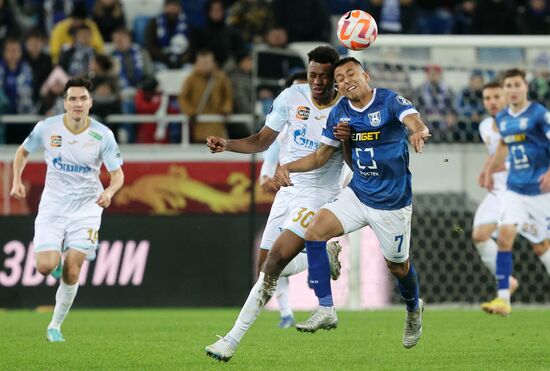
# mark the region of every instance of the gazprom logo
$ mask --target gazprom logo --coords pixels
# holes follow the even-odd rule
[[[63,162],[61,156],[60,156],[53,158],[53,165],[55,169],[65,172],[76,173],[82,173],[84,174],[89,172],[92,170],[89,166],[85,165],[85,166],[66,163]]]
[[[310,149],[316,150],[319,146],[319,142],[311,140],[306,137],[307,130],[306,126],[305,126],[300,129],[294,131],[293,134],[293,138],[294,142],[300,146]]]

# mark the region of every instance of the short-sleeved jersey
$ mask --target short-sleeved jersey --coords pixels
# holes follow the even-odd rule
[[[496,151],[501,139],[498,129],[494,130],[493,124],[496,120],[492,117],[487,117],[480,123],[479,128],[480,137],[481,137],[488,151],[489,155],[495,155]],[[506,189],[506,184],[508,173],[507,171],[502,171],[493,174],[494,184],[494,189],[498,191]],[[507,168],[509,165],[508,160],[506,162]]]
[[[411,174],[409,170],[408,132],[403,122],[404,117],[410,114],[419,114],[411,102],[391,90],[378,88],[373,90],[373,96],[370,102],[361,109],[353,107],[347,98],[343,98],[331,112],[327,122],[327,126],[323,133],[322,143],[337,147],[341,144],[334,136],[333,131],[335,126],[340,122],[348,122],[351,129],[351,144],[353,177],[349,185],[363,204],[377,209],[390,210],[400,209],[411,204],[412,200]]]
[[[39,209],[40,215],[71,216],[83,217],[101,215],[103,209],[95,203],[103,188],[99,178],[101,164],[104,163],[108,171],[117,170],[123,164],[120,152],[112,131],[98,121],[91,119],[88,127],[77,135],[67,128],[64,122],[65,115],[58,115],[39,122],[23,143],[24,149],[30,153],[43,149],[47,170],[44,190],[41,199]]]
[[[550,113],[543,105],[531,101],[525,109],[517,113],[512,113],[509,108],[499,112],[496,117],[498,128],[503,141],[508,146],[510,165],[507,188],[512,191],[526,195],[534,195],[541,194],[539,179],[548,169],[550,165],[550,151],[549,147],[550,129]]]
[[[319,107],[313,102],[310,89],[308,84],[295,84],[281,92],[274,102],[271,111],[267,116],[265,125],[285,136],[281,137],[279,160],[281,165],[297,160],[316,151],[319,146],[323,130],[330,112],[338,100],[326,106]],[[339,149],[323,167],[309,172],[291,174],[291,180],[294,185],[293,189],[297,191],[305,187],[309,188],[313,187],[329,191],[340,189],[339,182],[343,161],[342,153]]]

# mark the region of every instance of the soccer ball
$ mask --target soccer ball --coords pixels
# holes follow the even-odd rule
[[[367,48],[375,42],[378,30],[376,22],[370,14],[361,10],[352,10],[344,14],[340,19],[338,23],[337,36],[341,44],[347,48],[353,50],[361,50]]]

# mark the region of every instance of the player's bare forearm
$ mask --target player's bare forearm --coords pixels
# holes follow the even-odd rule
[[[122,186],[124,182],[124,174],[121,168],[110,172],[110,177],[111,177],[109,186],[100,194],[96,202],[100,207],[105,208],[109,207],[111,203],[112,197],[119,191]]]
[[[498,145],[495,153],[490,160],[486,169],[486,171],[490,174],[500,171],[505,170],[505,160],[508,154],[508,149],[506,145],[501,141],[500,141]]]
[[[212,153],[227,151],[239,153],[255,153],[265,151],[275,140],[279,133],[268,127],[264,126],[258,133],[245,138],[232,140],[216,137],[207,137],[207,145]]]
[[[425,142],[431,135],[427,127],[420,118],[420,117],[417,113],[407,115],[403,118],[403,122],[406,126],[411,134],[409,138],[410,142],[414,149],[416,153],[421,153],[423,149]]]
[[[344,140],[343,142],[342,140],[343,150],[343,154],[344,160],[349,167],[352,168],[352,158],[351,145],[350,140]]]
[[[306,156],[285,165],[289,172],[305,172],[317,169],[321,167],[326,164],[336,149],[336,147],[329,146],[321,143],[318,149],[314,152]]]
[[[27,163],[28,159],[29,152],[25,150],[22,145],[17,148],[14,158],[13,165],[13,173],[12,188],[10,192],[10,196],[19,199],[26,197],[26,193],[25,188],[22,181],[22,173]]]

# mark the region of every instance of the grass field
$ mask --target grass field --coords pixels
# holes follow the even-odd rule
[[[241,344],[235,356],[225,365],[205,356],[204,346],[216,340],[215,334],[225,335],[238,313],[238,309],[164,310],[73,310],[62,329],[67,343],[46,343],[45,330],[52,314],[27,311],[9,311],[0,313],[0,370],[88,370],[92,369],[111,370],[133,369],[138,370],[298,370],[429,370],[434,369],[457,370],[550,370],[550,310],[518,309],[508,318],[490,316],[476,310],[432,309],[428,306],[424,314],[424,336],[414,349],[405,350],[401,344],[404,310],[395,310],[360,312],[339,312],[340,323],[338,329],[310,334],[299,333],[293,329],[282,330],[277,328],[278,314],[273,312],[263,313]],[[298,321],[307,318],[308,313],[297,313]]]

